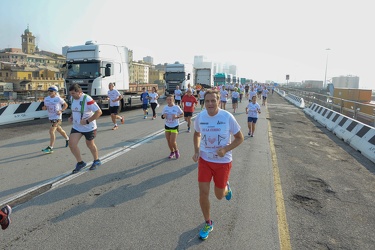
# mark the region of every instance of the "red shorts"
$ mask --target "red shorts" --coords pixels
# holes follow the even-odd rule
[[[215,163],[206,161],[200,157],[198,163],[198,182],[211,182],[212,177],[216,187],[221,188],[225,188],[227,184],[228,178],[229,180],[230,171],[232,166],[232,162],[226,163]]]

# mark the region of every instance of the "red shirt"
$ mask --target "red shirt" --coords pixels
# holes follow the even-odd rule
[[[189,96],[186,93],[182,98],[183,110],[185,112],[194,112],[195,105],[199,102],[197,100],[193,95]]]

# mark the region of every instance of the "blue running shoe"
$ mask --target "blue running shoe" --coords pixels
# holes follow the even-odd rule
[[[98,160],[94,160],[94,161],[89,169],[90,170],[95,170],[97,167],[98,166],[102,165],[101,164],[101,162],[98,158]]]
[[[42,148],[42,152],[46,153],[50,154],[48,153],[53,153],[53,149],[49,146],[47,148],[43,149]]]
[[[71,172],[74,174],[78,172],[87,165],[85,162],[81,162],[83,163],[77,163],[75,169]]]
[[[232,197],[232,191],[230,187],[229,182],[227,182],[227,189],[228,191],[225,197],[227,201],[228,200],[229,201]]]
[[[213,222],[211,221],[212,224],[211,225],[206,223],[205,222],[205,226],[200,230],[199,235],[200,239],[205,240],[208,238],[209,234],[213,229]]]

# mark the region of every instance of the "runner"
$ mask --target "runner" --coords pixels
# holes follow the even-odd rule
[[[174,158],[175,156],[177,160],[180,156],[179,150],[178,150],[176,141],[179,129],[179,118],[183,117],[183,112],[179,106],[174,104],[174,99],[172,95],[167,95],[166,99],[167,105],[163,108],[161,118],[166,120],[165,121],[165,136],[168,143],[168,146],[170,150],[170,155],[167,157],[170,159]]]
[[[0,223],[2,230],[3,230],[7,229],[11,222],[10,215],[12,211],[12,209],[9,205],[5,205],[0,211]]]
[[[145,87],[143,87],[142,90],[143,91],[141,95],[140,94],[140,99],[142,102],[142,107],[144,115],[144,119],[147,119],[148,112],[149,100],[150,99],[149,96],[148,92],[147,92]]]
[[[83,93],[81,88],[79,84],[74,84],[69,87],[69,93],[72,98],[72,105],[71,103],[72,114],[68,120],[73,123],[70,136],[70,141],[69,146],[72,153],[76,159],[77,163],[75,168],[72,172],[73,174],[78,172],[87,165],[82,159],[82,158],[78,144],[82,136],[85,136],[86,141],[86,145],[89,149],[94,159],[92,164],[90,170],[96,169],[96,167],[102,165],[98,155],[98,151],[94,141],[95,136],[96,138],[97,127],[96,120],[102,115],[102,111],[97,104],[92,98],[92,97]]]
[[[120,100],[122,99],[122,95],[120,94],[118,90],[114,89],[115,83],[109,83],[108,97],[110,101],[109,109],[111,117],[112,123],[113,121],[114,127],[111,129],[114,130],[118,129],[118,125],[117,124],[116,119],[120,119],[122,125],[123,123],[124,125],[124,116],[120,116],[118,115],[121,109],[120,106]]]
[[[240,95],[238,91],[237,87],[235,87],[233,92],[232,93],[231,98],[232,96],[232,107],[234,111],[232,112],[236,113],[236,111],[238,104],[239,95]]]
[[[174,94],[175,104],[179,106],[180,108],[181,106],[181,104],[182,92],[179,87],[179,85],[177,85],[175,91],[174,89]]]
[[[191,123],[191,119],[194,112],[194,110],[197,105],[197,100],[192,94],[192,89],[190,88],[188,88],[185,95],[182,98],[182,102],[181,102],[183,109],[184,114],[184,118],[187,123],[187,128],[188,126],[187,132],[190,133]]]
[[[232,114],[219,108],[220,95],[217,91],[211,90],[207,90],[205,97],[205,109],[198,114],[194,122],[195,129],[194,138],[194,151],[193,160],[198,163],[199,200],[205,223],[199,234],[201,239],[205,240],[213,229],[213,223],[211,219],[209,197],[211,180],[213,179],[215,185],[214,189],[217,200],[221,200],[224,196],[229,201],[232,197],[232,191],[228,182],[232,165],[232,150],[241,144],[244,140],[241,128]],[[231,142],[231,134],[235,138]]]
[[[252,98],[252,102],[250,102],[247,106],[245,110],[247,115],[248,115],[248,128],[249,130],[248,135],[252,137],[254,136],[255,129],[255,125],[257,121],[258,117],[258,113],[259,115],[261,112],[260,106],[257,102],[257,97],[255,94]]]
[[[43,149],[42,148],[42,152],[47,153],[53,153],[53,149],[56,138],[55,132],[58,131],[65,139],[65,147],[68,147],[69,143],[69,138],[65,131],[61,128],[62,120],[62,113],[68,108],[68,104],[58,94],[58,88],[55,86],[50,86],[48,89],[49,96],[44,98],[44,106],[41,108],[48,111],[48,116],[51,126],[49,130],[50,140],[50,145]]]
[[[222,85],[220,92],[220,108],[224,110],[226,109],[226,105],[228,96],[228,91],[226,90],[224,85]]]
[[[205,88],[204,90],[203,86],[199,92],[199,100],[201,107],[201,111],[204,107],[204,100]]]

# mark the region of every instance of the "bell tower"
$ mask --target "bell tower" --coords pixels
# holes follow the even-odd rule
[[[22,52],[28,54],[34,54],[35,52],[35,47],[36,49],[35,42],[35,38],[29,30],[29,24],[27,28],[24,32],[25,33],[21,35],[22,39]]]

